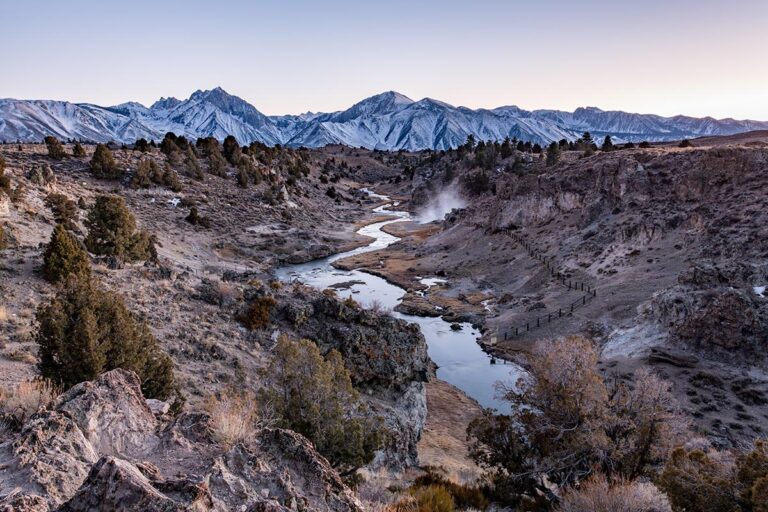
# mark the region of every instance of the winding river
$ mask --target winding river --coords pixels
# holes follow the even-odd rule
[[[510,383],[516,381],[521,370],[518,366],[498,359],[492,365],[490,356],[482,350],[477,341],[481,333],[469,323],[461,324],[462,329],[458,331],[452,330],[449,323],[438,317],[424,317],[405,314],[393,311],[393,316],[418,324],[427,342],[429,356],[438,366],[437,377],[457,387],[485,407],[495,408],[501,412],[508,412],[508,404],[496,398],[495,383],[501,380]],[[351,296],[364,307],[370,307],[374,300],[384,308],[394,310],[407,291],[379,277],[360,270],[344,271],[331,266],[334,261],[361,253],[383,249],[400,239],[381,230],[390,223],[412,220],[409,212],[392,209],[398,206],[398,202],[391,202],[373,209],[375,213],[392,215],[397,218],[367,225],[357,232],[374,239],[369,245],[306,263],[287,266],[277,269],[277,276],[280,280],[289,281],[297,280],[305,284],[322,289],[345,283],[352,283],[337,289],[338,295],[344,298]],[[431,276],[424,276],[422,283],[429,285],[443,281]],[[388,197],[367,191],[371,198],[389,201]]]

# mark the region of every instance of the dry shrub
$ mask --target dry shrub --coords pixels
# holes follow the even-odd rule
[[[485,510],[489,505],[489,501],[480,487],[472,485],[459,484],[432,470],[428,470],[427,473],[416,478],[411,488],[412,491],[427,487],[438,486],[442,487],[449,492],[457,508],[463,510],[469,508],[481,510]]]
[[[5,322],[8,320],[8,316],[7,311],[5,306],[0,306],[0,322]]]
[[[235,286],[230,283],[219,281],[215,283],[215,290],[220,305],[224,306],[228,306],[236,303],[240,295],[239,290]]]
[[[252,300],[240,318],[241,322],[250,330],[254,330],[262,328],[269,324],[270,313],[272,309],[277,303],[276,299],[270,296],[261,296]]]
[[[558,508],[558,512],[671,512],[671,507],[666,496],[650,482],[627,481],[621,480],[614,482],[609,482],[605,476],[598,474],[578,487],[570,490],[565,493]]]
[[[7,352],[3,355],[9,360],[28,364],[35,364],[39,361],[36,356],[23,347],[18,348],[14,349]]]
[[[60,389],[47,379],[37,379],[29,381],[24,381],[14,387],[6,388],[0,388],[0,415],[9,424],[23,425],[30,416],[42,408],[48,408],[60,393]]]
[[[413,493],[417,506],[416,511],[421,512],[453,512],[456,508],[453,497],[448,489],[442,485],[436,484],[419,488]]]
[[[211,395],[205,402],[204,408],[211,417],[214,433],[219,442],[227,446],[231,446],[244,440],[255,432],[259,426],[258,422],[259,418],[257,401],[252,392],[238,392],[231,388],[223,391],[217,395]]]
[[[419,507],[417,502],[415,498],[409,496],[400,499],[394,503],[389,505],[384,508],[384,512],[419,512]]]

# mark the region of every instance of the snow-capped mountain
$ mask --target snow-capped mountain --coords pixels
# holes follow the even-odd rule
[[[573,141],[587,130],[597,139],[609,134],[617,141],[660,141],[716,135],[726,135],[768,128],[768,122],[725,120],[681,116],[669,117],[602,110],[593,107],[579,108],[572,112],[549,110],[527,111],[514,106],[475,110],[464,107],[457,107],[429,98],[416,101],[392,90],[363,100],[346,110],[332,113],[308,113],[300,115],[266,116],[243,99],[218,88],[208,91],[196,91],[188,99],[162,98],[149,107],[133,102],[108,107],[47,100],[0,99],[0,141],[39,141],[49,134],[64,139],[79,139],[102,142],[110,140],[129,143],[141,138],[160,140],[169,131],[192,138],[212,136],[221,139],[232,134],[243,144],[258,141],[268,144],[315,147],[338,143],[350,146],[392,150],[447,149],[462,144],[471,133],[479,140],[499,140],[509,137],[544,144],[565,138]]]

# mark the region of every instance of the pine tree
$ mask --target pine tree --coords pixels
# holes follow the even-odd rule
[[[610,135],[606,135],[604,139],[604,141],[602,145],[602,151],[607,152],[613,151],[615,148],[614,146]]]
[[[123,171],[118,167],[111,152],[107,146],[103,144],[97,144],[92,158],[90,162],[90,168],[93,175],[98,178],[105,179],[118,179],[123,175]]]
[[[91,271],[89,257],[76,238],[61,224],[57,224],[43,255],[43,262],[42,273],[47,280],[53,283],[60,283],[72,276],[86,279],[90,277]]]

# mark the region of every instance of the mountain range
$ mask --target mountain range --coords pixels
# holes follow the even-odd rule
[[[318,147],[338,143],[355,147],[388,150],[448,149],[462,144],[471,133],[479,140],[501,140],[507,137],[543,144],[562,139],[574,140],[588,130],[596,140],[610,134],[616,142],[662,141],[705,136],[727,135],[768,128],[768,122],[676,116],[672,117],[601,110],[595,107],[579,108],[572,112],[553,110],[524,110],[515,106],[505,106],[492,109],[472,109],[454,106],[429,98],[416,101],[392,90],[365,99],[342,111],[296,115],[266,116],[246,101],[219,88],[206,91],[197,90],[188,99],[162,98],[149,107],[133,102],[108,107],[63,101],[0,99],[0,141],[41,141],[45,136],[101,142],[112,141],[130,143],[139,138],[160,140],[168,130],[192,139],[211,136],[221,139],[231,134],[242,144],[258,141],[271,145]]]

